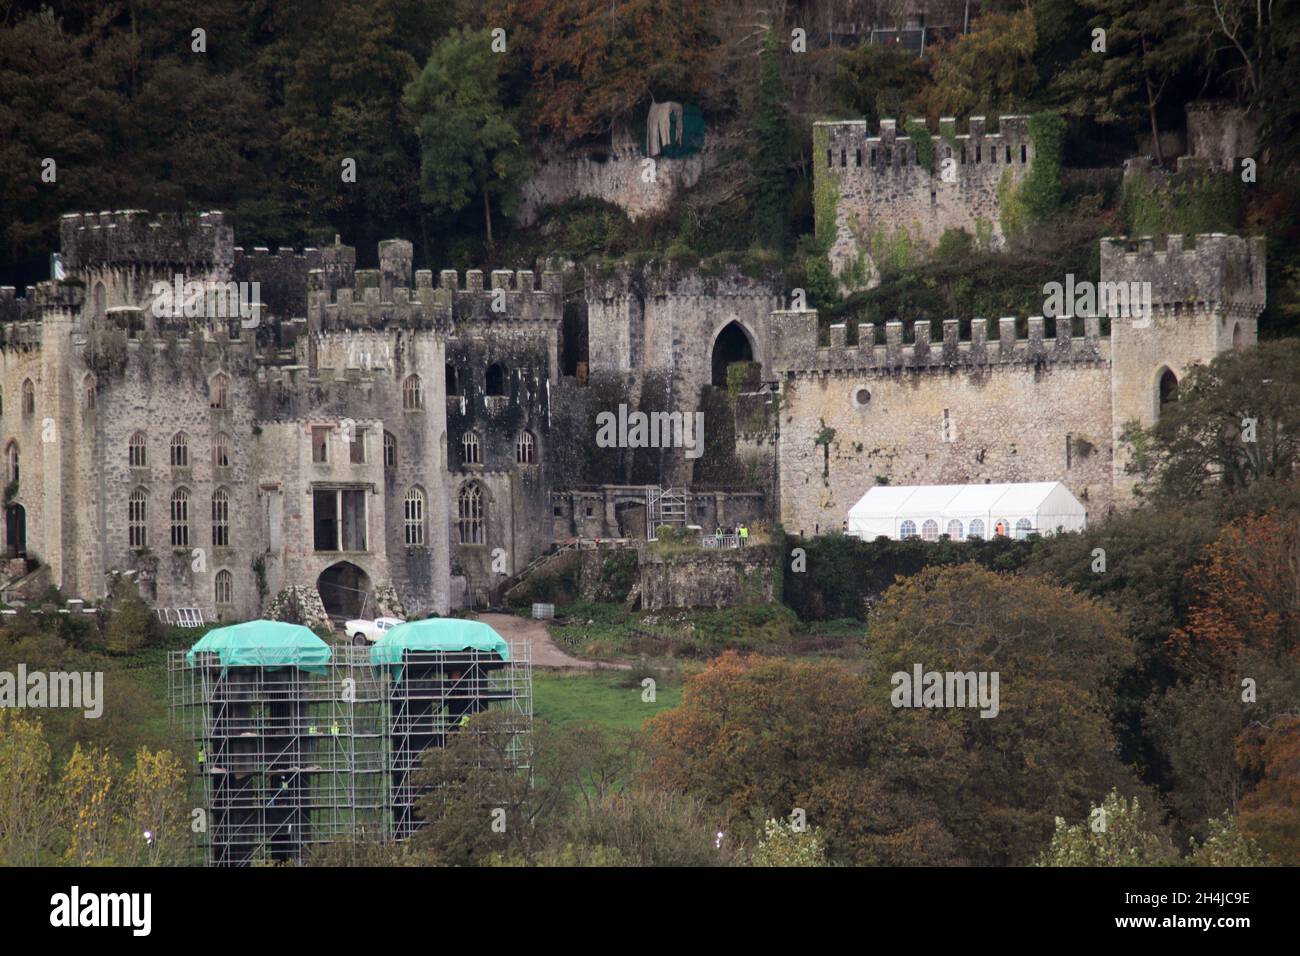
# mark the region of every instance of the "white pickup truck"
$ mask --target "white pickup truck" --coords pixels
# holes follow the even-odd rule
[[[358,619],[350,620],[345,623],[345,630],[353,645],[362,646],[376,642],[384,633],[405,621],[401,619],[392,617],[381,617],[373,620],[365,619]]]

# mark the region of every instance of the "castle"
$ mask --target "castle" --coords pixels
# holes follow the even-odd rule
[[[560,273],[413,271],[412,245],[399,239],[380,243],[377,269],[357,269],[355,249],[343,245],[301,250],[240,249],[222,213],[161,217],[127,211],[65,216],[61,224],[61,275],[19,296],[0,288],[0,432],[6,472],[4,593],[32,598],[52,584],[69,596],[100,598],[117,574],[130,573],[157,607],[199,607],[208,618],[244,619],[295,601],[314,614],[440,613],[485,596],[555,544],[572,537],[642,536],[660,521],[703,525],[778,520],[793,534],[839,531],[849,507],[870,485],[1061,480],[1100,518],[1132,494],[1118,433],[1132,419],[1150,425],[1191,365],[1254,342],[1265,295],[1263,240],[1220,235],[1101,241],[1101,285],[1141,283],[1152,306],[1140,316],[1072,315],[823,328],[816,311],[793,309],[779,279],[662,265],[586,274],[581,291],[567,295]],[[595,436],[584,431],[608,384],[630,403],[689,414],[708,406],[707,428],[754,478],[710,482],[683,449],[657,450],[649,481],[586,485],[573,461],[594,455]],[[160,291],[186,281],[259,284],[252,314],[191,317],[160,307]],[[755,362],[758,381],[719,405],[735,362]],[[978,217],[990,193],[984,188],[962,205],[961,217]],[[998,163],[1020,163],[1019,142],[1003,139]],[[836,132],[840,174],[859,167]],[[872,140],[863,140],[863,176],[905,176],[873,172]],[[842,194],[844,218],[865,198]]]

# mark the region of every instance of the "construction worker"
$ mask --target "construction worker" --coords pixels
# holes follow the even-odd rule
[[[318,733],[318,729],[315,723],[311,723],[308,728],[308,732],[310,736],[316,736]]]
[[[739,547],[745,547],[749,532],[747,526],[741,524],[739,528]]]
[[[331,729],[331,736],[338,736],[340,733],[340,726],[336,719],[335,721],[332,722]]]
[[[200,771],[203,770],[206,756],[203,748],[199,748],[197,752],[197,761]]]
[[[462,730],[468,726],[470,719],[471,714],[467,711],[468,712],[464,713],[460,720],[459,725]]]
[[[715,539],[721,539],[723,535],[723,530],[720,524],[715,529]]]

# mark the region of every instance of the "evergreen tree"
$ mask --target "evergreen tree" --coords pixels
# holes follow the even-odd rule
[[[759,78],[752,125],[753,167],[755,217],[758,241],[765,246],[780,248],[785,232],[786,157],[789,146],[788,126],[785,111],[787,95],[780,73],[780,51],[774,32],[769,31],[765,39],[759,65]]]

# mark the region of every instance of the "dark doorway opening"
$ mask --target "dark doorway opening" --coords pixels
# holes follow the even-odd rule
[[[485,391],[487,396],[506,396],[505,372],[501,364],[494,363],[487,368],[485,379]]]
[[[368,607],[371,587],[368,575],[360,568],[350,562],[339,562],[329,567],[319,575],[317,585],[325,610],[331,617],[346,620],[361,617]]]
[[[26,557],[26,526],[25,509],[22,505],[12,504],[5,508],[5,524],[6,528],[5,543],[6,556],[11,557]]]
[[[589,365],[589,348],[587,307],[585,302],[576,302],[565,305],[562,329],[561,375],[576,377],[579,384],[586,384]]]
[[[733,321],[723,328],[715,340],[712,353],[712,385],[724,389],[727,384],[727,370],[730,365],[739,362],[752,362],[754,358],[749,339],[742,327],[738,323]]]
[[[1177,399],[1177,394],[1178,380],[1174,373],[1169,369],[1165,369],[1160,378],[1159,385],[1159,400],[1161,407]]]

